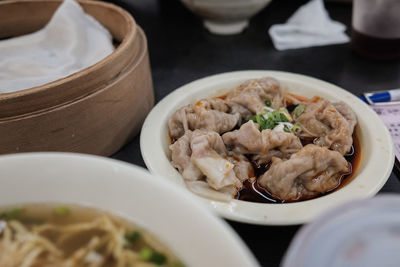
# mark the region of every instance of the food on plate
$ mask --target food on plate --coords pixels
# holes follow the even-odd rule
[[[172,138],[176,139],[182,136],[187,130],[204,129],[214,131],[218,133],[222,133],[233,129],[240,121],[241,115],[239,110],[233,109],[224,102],[226,101],[216,98],[214,99],[206,99],[199,101],[193,105],[189,105],[181,108],[173,115],[169,121],[170,134]]]
[[[251,155],[250,158],[260,164],[271,162],[272,157],[287,158],[292,154],[300,150],[302,146],[300,139],[295,135],[291,133],[267,129],[260,131],[260,125],[250,120],[241,126],[240,129],[223,134],[222,138],[225,144],[235,153],[241,155]]]
[[[248,80],[239,85],[239,86],[227,95],[226,99],[228,102],[232,102],[244,107],[253,113],[258,113],[263,111],[265,106],[265,102],[268,98],[271,107],[275,109],[279,108],[282,104],[282,92],[279,83],[276,79],[267,77],[265,78]]]
[[[306,105],[307,109],[303,113],[295,122],[302,128],[302,137],[307,137],[316,138],[313,143],[330,148],[339,152],[344,155],[350,150],[353,142],[352,137],[353,130],[356,123],[356,119],[354,114],[349,107],[342,102],[335,105],[326,100],[317,97],[313,97]]]
[[[357,119],[351,108],[343,102],[336,102],[316,96],[308,98],[284,91],[278,80],[270,77],[248,80],[223,96],[204,99],[180,108],[171,117],[168,124],[171,141],[171,163],[181,174],[188,188],[198,195],[221,201],[229,201],[232,197],[243,200],[280,203],[304,200],[324,195],[339,187],[346,178],[350,176],[359,151],[354,133]]]
[[[336,151],[329,150],[325,147],[321,147],[313,144],[309,144],[286,160],[283,160],[277,157],[273,157],[269,168],[259,179],[259,184],[265,188],[268,188],[272,194],[280,199],[291,200],[295,200],[303,198],[309,198],[330,190],[338,186],[340,182],[340,177],[350,172],[350,167],[348,163],[342,155]]]
[[[28,204],[21,207],[4,209],[0,214],[0,266],[24,266],[28,267],[41,266],[93,266],[171,266],[184,266],[159,240],[140,228],[118,217],[90,208],[78,206],[60,206],[52,204]]]

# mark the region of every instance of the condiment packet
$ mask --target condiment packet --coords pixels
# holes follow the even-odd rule
[[[382,119],[388,128],[391,134],[395,147],[395,152],[397,160],[400,161],[400,104],[389,104],[385,105],[371,105],[371,106],[375,111]]]

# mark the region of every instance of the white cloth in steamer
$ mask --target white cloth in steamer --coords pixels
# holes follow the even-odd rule
[[[105,28],[91,16],[85,13],[78,3],[74,0],[64,0],[54,14],[52,18],[44,28],[34,33],[7,39],[0,41],[0,93],[4,93],[13,92],[45,84],[67,76],[86,68],[101,60],[111,53],[114,49],[112,42],[112,37],[106,28]]]

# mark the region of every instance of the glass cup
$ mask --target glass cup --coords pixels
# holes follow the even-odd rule
[[[400,58],[400,0],[353,0],[352,34],[352,48],[359,54],[365,57],[376,59],[391,59]]]

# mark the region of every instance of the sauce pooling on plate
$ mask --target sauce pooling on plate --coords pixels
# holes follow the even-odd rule
[[[244,182],[243,187],[238,193],[235,197],[236,199],[246,201],[264,203],[284,203],[286,202],[279,199],[274,198],[271,194],[258,184],[256,180],[252,181],[248,180]],[[328,191],[315,197],[319,197],[330,193],[341,188],[350,182],[351,182],[354,177],[355,170],[357,169],[361,156],[359,141],[354,133],[353,138],[354,142],[351,151],[345,155],[346,160],[351,164],[351,172],[347,174],[344,174],[340,181],[340,185],[330,191]],[[254,166],[257,178],[268,170],[269,165],[264,165],[262,166]],[[312,141],[309,142],[312,143]]]

